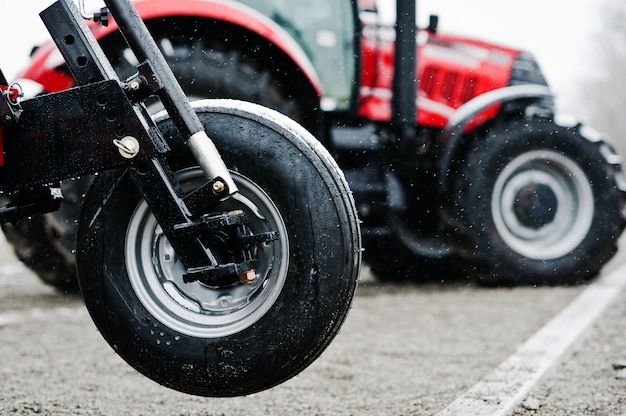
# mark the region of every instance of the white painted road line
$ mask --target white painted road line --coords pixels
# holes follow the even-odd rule
[[[586,288],[577,298],[521,346],[516,353],[503,362],[500,366],[435,416],[483,416],[510,415],[513,411],[526,397],[533,386],[541,380],[544,376],[582,337],[585,332],[606,310],[626,285],[626,265],[614,272],[599,279]]]

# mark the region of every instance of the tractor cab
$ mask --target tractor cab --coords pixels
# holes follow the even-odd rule
[[[356,5],[349,1],[323,0],[300,0],[296,2],[284,0],[241,0],[241,2],[257,10],[274,21],[294,39],[306,54],[315,68],[323,86],[324,96],[321,103],[324,110],[339,110],[348,108],[352,97],[356,76],[357,60],[354,59],[355,53],[355,36],[357,24]],[[365,1],[369,4],[375,1]]]

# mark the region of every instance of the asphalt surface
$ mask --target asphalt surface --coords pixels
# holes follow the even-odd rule
[[[98,334],[80,299],[60,295],[44,285],[13,257],[8,247],[0,243],[0,415],[385,415],[432,415],[443,409],[488,374],[581,293],[586,287],[532,287],[488,289],[460,282],[438,284],[397,286],[381,284],[365,270],[353,307],[341,332],[319,359],[295,378],[265,392],[238,398],[207,398],[185,395],[162,387],[138,374],[121,360]],[[514,411],[514,415],[626,415],[626,375],[614,368],[626,363],[626,337],[622,331],[626,308],[626,293],[621,295],[572,350]],[[614,270],[623,263],[621,254],[606,271]]]

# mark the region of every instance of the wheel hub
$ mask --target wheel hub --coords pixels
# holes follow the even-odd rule
[[[537,150],[524,153],[511,160],[499,173],[492,192],[491,207],[492,218],[499,235],[503,242],[520,255],[529,258],[539,260],[555,259],[566,255],[579,246],[586,236],[594,216],[594,199],[590,184],[585,174],[575,161],[560,153],[550,150]]]
[[[126,257],[129,280],[141,303],[157,320],[174,330],[187,335],[201,337],[220,337],[235,333],[253,324],[271,308],[285,282],[288,264],[289,246],[282,217],[267,195],[253,181],[232,171],[240,192],[215,207],[222,212],[235,212],[242,209],[250,222],[246,225],[256,235],[269,235],[275,230],[277,238],[272,237],[266,241],[253,241],[255,247],[256,270],[242,271],[247,282],[241,282],[241,275],[228,283],[208,284],[200,279],[190,279],[187,272],[144,201],[140,203],[131,218],[126,238]],[[178,173],[177,177],[185,190],[194,189],[205,181],[200,169],[190,169]],[[212,255],[220,257],[225,253],[213,249]],[[219,235],[214,234],[215,242],[223,241]],[[241,271],[233,269],[229,274],[236,274]],[[249,276],[254,271],[255,277]]]
[[[521,224],[533,229],[539,229],[544,226],[553,222],[557,214],[558,204],[558,200],[553,190],[546,184],[533,183],[527,185],[520,189],[515,199],[514,206],[514,210],[517,217]]]

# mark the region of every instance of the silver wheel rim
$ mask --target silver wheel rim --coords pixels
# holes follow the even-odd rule
[[[240,192],[219,205],[215,210],[222,212],[242,210],[247,214],[251,222],[249,226],[254,233],[278,231],[279,239],[270,243],[261,245],[258,250],[259,267],[256,272],[256,280],[251,284],[238,284],[224,288],[211,288],[199,282],[184,283],[182,279],[183,267],[161,230],[145,201],[140,202],[131,217],[127,231],[125,251],[127,270],[131,285],[140,302],[153,317],[167,327],[182,334],[204,338],[221,337],[242,331],[256,322],[271,308],[279,295],[286,279],[289,253],[286,228],[278,210],[267,195],[253,181],[233,171],[233,177]],[[189,190],[200,186],[205,180],[200,169],[189,169],[176,174],[183,188]]]
[[[517,157],[502,170],[495,184],[492,196],[491,211],[496,228],[501,238],[512,250],[525,257],[538,260],[555,259],[566,255],[579,246],[586,236],[591,226],[594,214],[594,203],[592,190],[586,175],[573,160],[557,152],[548,150],[540,150],[525,153]],[[532,195],[533,203],[519,199],[524,192]],[[531,213],[528,215],[520,215],[521,211]],[[521,204],[526,210],[520,209]]]

